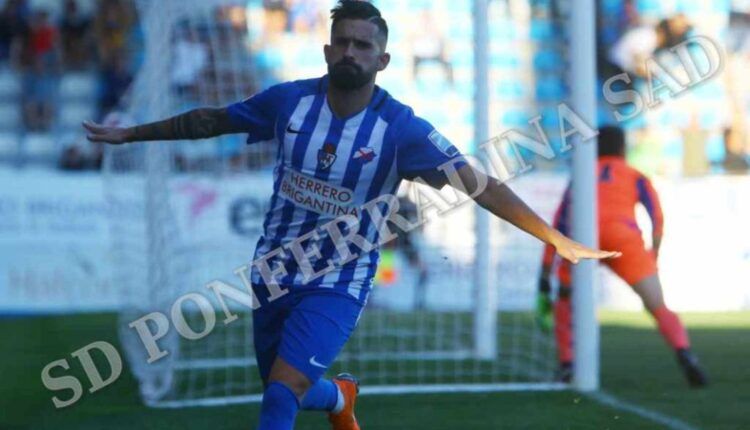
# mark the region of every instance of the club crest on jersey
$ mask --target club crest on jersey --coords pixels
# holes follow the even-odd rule
[[[359,160],[364,164],[369,162],[373,160],[377,154],[376,154],[372,148],[366,147],[362,147],[355,152],[353,159]]]
[[[318,170],[328,170],[332,166],[335,161],[337,157],[336,152],[336,146],[331,143],[324,143],[323,148],[318,151]]]

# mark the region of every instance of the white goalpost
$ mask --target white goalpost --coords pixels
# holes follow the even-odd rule
[[[116,283],[123,296],[119,330],[130,368],[138,380],[143,401],[152,407],[206,406],[258,401],[262,392],[254,356],[250,309],[236,301],[226,300],[237,319],[225,324],[222,308],[205,286],[216,281],[241,289],[241,266],[250,263],[272,190],[272,177],[277,148],[271,141],[246,147],[243,135],[201,141],[139,144],[107,148],[105,163],[106,196],[112,207],[128,207],[127,216],[111,216],[111,234]],[[375,286],[358,328],[329,373],[353,372],[361,380],[364,394],[555,390],[569,387],[555,382],[556,358],[553,336],[534,325],[533,308],[543,245],[473,206],[465,205],[433,220],[413,238],[421,263],[416,264],[400,249],[384,256],[382,266],[396,274]],[[322,50],[314,31],[300,35],[278,28],[277,15],[264,11],[261,0],[137,0],[137,9],[144,40],[143,61],[125,107],[124,121],[144,122],[160,119],[203,105],[222,106],[248,97],[271,82],[275,71],[311,78],[324,74]],[[535,63],[533,50],[544,48],[570,58],[570,72],[581,78],[569,82],[595,82],[585,69],[592,65],[588,51],[574,49],[583,33],[570,32],[571,53],[556,45],[535,46],[533,41],[519,49],[517,63],[510,70],[497,56],[515,43],[513,34],[496,34],[500,26],[488,25],[494,18],[512,23],[497,3],[486,0],[432,1],[421,6],[395,0],[376,1],[391,26],[390,50],[395,57],[381,84],[397,98],[420,106],[436,105],[434,96],[447,100],[440,110],[455,110],[454,105],[473,112],[473,122],[453,114],[457,139],[471,129],[476,150],[500,125],[497,117],[508,117],[504,106],[524,103],[528,109],[548,107],[531,99],[507,102],[497,100],[498,81],[531,85],[550,76],[528,77]],[[428,63],[420,72],[421,84],[399,85],[411,76],[404,36],[412,15],[426,5],[452,23],[445,30],[454,46],[455,82],[436,95],[415,88],[441,80],[441,68]],[[198,340],[183,339],[172,326],[156,343],[169,354],[148,364],[149,355],[131,322],[157,311],[169,316],[176,299],[188,293],[199,293],[211,300],[217,321],[210,334]],[[596,332],[591,289],[576,288],[577,387],[585,390],[597,387],[597,346],[586,341]],[[548,220],[560,199],[567,174],[534,172],[509,184]],[[575,210],[579,241],[592,242],[588,212],[592,194],[586,194],[592,177],[574,177],[586,206]],[[181,309],[188,326],[198,333],[207,326],[204,313],[187,301]],[[576,85],[571,86],[578,111],[587,120],[592,118],[589,92],[576,99]],[[580,282],[593,282],[593,265],[584,265],[576,273]],[[573,13],[574,27],[593,26],[592,16]],[[577,159],[574,170],[593,168],[590,158]],[[426,110],[425,116],[442,130],[437,112]],[[529,32],[529,22],[513,24],[517,32]],[[152,320],[149,330],[159,330]]]
[[[574,386],[581,391],[596,391],[599,387],[599,329],[595,313],[595,273],[596,261],[585,260],[573,267],[572,280],[574,287],[573,292],[573,313],[574,353],[576,358],[574,362]],[[596,102],[595,87],[596,78],[595,47],[595,5],[593,0],[575,0],[572,5],[570,21],[570,43],[571,75],[575,77],[571,90],[572,106],[588,124],[596,124]],[[581,142],[579,135],[574,142],[572,176],[572,235],[574,239],[590,247],[598,247],[598,237],[596,175],[596,162],[597,152],[595,139],[588,142]]]

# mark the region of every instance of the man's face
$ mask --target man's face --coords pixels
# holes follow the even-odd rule
[[[324,52],[331,84],[337,88],[344,90],[353,90],[358,89],[375,80],[376,73],[385,69],[390,59],[390,55],[385,52],[385,39],[375,24],[368,21],[355,19],[343,19],[337,23],[331,36],[331,44],[324,47]]]

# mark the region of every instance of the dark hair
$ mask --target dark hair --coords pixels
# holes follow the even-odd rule
[[[388,33],[388,27],[386,22],[382,17],[380,11],[373,5],[367,1],[353,0],[339,0],[338,4],[331,10],[331,20],[332,18],[331,33],[339,21],[343,19],[357,19],[369,21],[376,25],[387,41]]]
[[[624,155],[625,151],[625,134],[621,127],[613,126],[604,126],[599,129],[598,144],[598,156],[604,156],[613,155],[617,156]]]

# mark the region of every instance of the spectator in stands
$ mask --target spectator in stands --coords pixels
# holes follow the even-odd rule
[[[679,14],[662,20],[656,26],[646,25],[636,26],[626,31],[623,35],[612,47],[609,52],[610,61],[625,71],[639,77],[646,77],[645,63],[647,59],[686,40],[692,28],[686,15]]]
[[[51,23],[49,13],[43,9],[33,13],[26,49],[28,53],[29,63],[23,78],[23,110],[25,123],[27,128],[34,131],[48,131],[52,125],[58,102],[58,95],[59,77],[62,70],[58,29]]]
[[[265,28],[265,34],[278,34],[288,29],[289,21],[289,15],[288,0],[263,0]]]
[[[744,148],[748,139],[746,125],[745,126],[746,119],[740,122],[740,124],[724,129],[725,158],[723,164],[724,169],[729,173],[750,173],[750,166],[744,152]]]
[[[77,171],[84,170],[88,167],[86,158],[78,145],[73,144],[66,147],[63,151],[59,164],[59,168],[63,170],[75,170]]]
[[[617,65],[612,63],[608,57],[607,53],[608,49],[616,43],[628,29],[634,26],[638,21],[638,17],[636,8],[632,0],[625,0],[621,2],[605,6],[598,3],[597,10],[597,42],[596,40],[597,70],[600,78],[605,81],[610,78],[623,72]]]
[[[208,64],[209,51],[206,46],[199,38],[195,31],[191,31],[190,27],[184,26],[179,30],[174,47],[174,65],[172,69],[172,84],[177,94],[188,99],[196,99],[198,87],[197,86]]]
[[[135,19],[135,14],[132,3],[127,0],[102,0],[97,10],[94,20],[94,27],[98,49],[99,58],[103,64],[111,64],[111,56],[115,53],[119,53],[126,49]]]
[[[110,55],[102,66],[100,76],[100,88],[98,108],[99,108],[99,117],[102,118],[114,108],[118,106],[129,87],[132,81],[133,76],[129,66],[129,57],[125,51],[121,50]]]
[[[434,62],[439,64],[444,70],[448,83],[452,85],[454,81],[453,74],[453,69],[447,55],[447,41],[445,36],[441,30],[441,26],[437,25],[434,21],[434,17],[429,9],[426,8],[421,11],[420,20],[414,27],[410,40],[413,64],[412,71],[413,79],[417,80],[419,72],[419,67],[426,62]]]
[[[656,28],[650,25],[643,25],[635,26],[627,30],[614,45],[610,48],[608,57],[611,63],[615,65],[620,69],[630,74],[634,77],[642,77],[646,75],[645,68],[645,61],[655,53],[657,46],[664,44],[664,34],[659,32],[658,28],[665,28],[666,20],[664,20]]]
[[[289,0],[289,15],[287,29],[299,34],[308,34],[318,32],[322,28],[325,32],[326,17],[322,12],[326,8],[321,6],[319,0]]]
[[[20,58],[14,58],[14,49],[16,54],[20,53],[19,48],[24,44],[29,32],[29,25],[28,21],[29,15],[29,9],[26,0],[7,0],[0,11],[0,64],[11,59],[17,62]]]
[[[91,60],[90,32],[91,26],[91,21],[89,17],[82,13],[76,0],[66,0],[63,10],[60,27],[63,56],[66,69],[79,70],[85,67]]]

